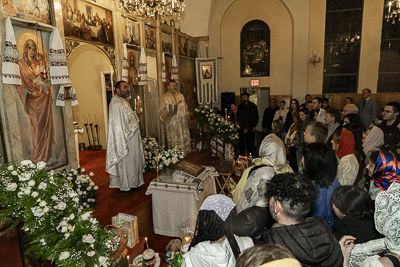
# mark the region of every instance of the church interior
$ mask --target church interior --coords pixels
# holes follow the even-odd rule
[[[179,237],[184,244],[184,237],[177,227],[196,218],[202,200],[211,192],[232,195],[229,187],[230,179],[239,180],[232,170],[215,170],[217,162],[228,159],[235,162],[234,147],[225,140],[236,139],[240,136],[218,138],[218,134],[203,125],[211,122],[201,112],[217,112],[227,125],[232,121],[231,104],[240,105],[242,93],[248,93],[251,101],[256,104],[260,118],[257,123],[255,145],[259,147],[263,136],[262,115],[272,99],[289,102],[294,99],[303,104],[305,96],[328,98],[331,107],[341,110],[349,96],[356,104],[363,99],[362,90],[369,88],[380,112],[389,101],[400,101],[400,54],[399,18],[391,16],[392,0],[210,0],[41,0],[35,1],[3,0],[0,12],[2,75],[0,90],[0,166],[28,160],[47,163],[45,170],[52,173],[85,169],[94,173],[92,180],[98,189],[97,204],[92,216],[104,227],[116,223],[113,218],[119,214],[128,214],[128,218],[135,217],[136,241],[122,253],[121,266],[126,266],[150,247],[160,254],[162,264],[157,266],[178,266],[164,263],[168,242]],[[212,178],[194,186],[194,210],[183,208],[185,199],[177,189],[160,190],[158,153],[156,163],[150,160],[152,144],[169,153],[169,130],[159,118],[162,98],[168,93],[171,80],[177,82],[177,92],[183,95],[187,108],[190,150],[178,159],[189,165],[181,168],[199,168]],[[136,116],[147,164],[141,188],[125,192],[109,187],[110,178],[106,170],[106,157],[109,132],[113,130],[110,126],[110,104],[115,96],[118,80],[129,84],[130,97],[125,98]],[[46,255],[48,260],[38,261],[20,255],[31,245],[20,237],[28,234],[19,223],[17,230],[9,229],[11,219],[5,219],[0,226],[0,266],[59,266],[62,255]],[[33,87],[39,88],[44,96],[30,102],[31,96],[37,97]],[[173,203],[166,207],[170,213],[154,205],[162,205],[166,198]],[[30,49],[36,49],[36,54],[31,58]],[[175,224],[170,230],[167,224]],[[247,159],[247,152],[241,154]]]

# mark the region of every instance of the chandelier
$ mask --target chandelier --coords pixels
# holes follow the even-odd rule
[[[400,0],[390,0],[388,4],[388,12],[385,16],[385,17],[388,23],[392,18],[392,24],[395,24],[397,18],[400,22]]]
[[[164,17],[169,16],[175,16],[180,20],[180,13],[183,12],[186,5],[185,0],[119,0],[119,6],[127,12],[132,14],[135,16],[154,18],[158,15],[160,15]]]

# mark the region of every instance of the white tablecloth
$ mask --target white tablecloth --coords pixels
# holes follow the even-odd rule
[[[196,220],[197,218],[198,211],[204,199],[209,195],[216,194],[215,176],[218,176],[218,172],[212,167],[207,167],[198,177],[202,182],[203,192],[197,192],[197,184],[194,183],[178,181],[170,176],[161,176],[162,181],[156,183],[155,179],[151,182],[146,192],[146,195],[152,194],[153,229],[154,233],[166,236],[176,237],[180,237],[181,235],[178,229],[178,226],[188,219]]]

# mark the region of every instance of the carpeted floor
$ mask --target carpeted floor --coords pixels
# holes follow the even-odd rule
[[[100,150],[96,151],[86,151],[80,152],[80,160],[81,168],[85,168],[87,173],[94,172],[93,182],[99,187],[98,194],[99,192],[98,203],[93,216],[96,217],[101,225],[105,226],[111,223],[111,217],[119,213],[135,214],[140,208],[151,202],[151,195],[146,196],[145,192],[152,179],[156,177],[155,172],[145,173],[144,178],[145,184],[137,190],[126,192],[122,192],[118,189],[113,189],[109,188],[109,177],[105,170],[105,160],[106,150]],[[0,233],[0,267],[16,267],[22,266],[19,251],[18,241],[16,233],[12,230]],[[153,233],[148,236],[150,246],[157,252],[165,254],[165,248],[170,240],[175,239],[169,237],[157,235]],[[187,159],[201,165],[212,165],[214,158],[208,156],[200,153],[192,153],[187,156]],[[134,249],[130,249],[128,254],[132,254]]]

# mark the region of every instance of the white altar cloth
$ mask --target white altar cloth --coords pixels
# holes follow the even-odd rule
[[[178,226],[188,219],[196,220],[197,218],[198,211],[204,199],[209,195],[216,194],[215,178],[218,174],[214,167],[207,167],[198,177],[202,182],[203,192],[197,192],[197,183],[183,182],[173,178],[172,176],[160,176],[162,180],[156,183],[155,179],[151,182],[146,192],[146,195],[152,194],[152,203],[153,227],[154,233],[161,235],[175,237],[181,237]]]

